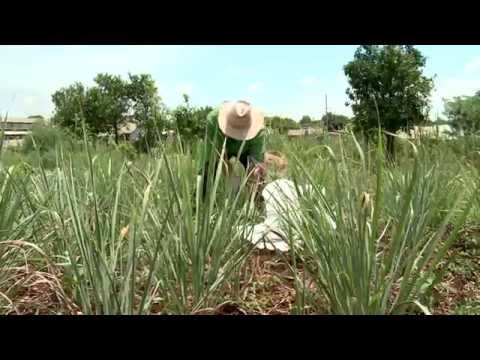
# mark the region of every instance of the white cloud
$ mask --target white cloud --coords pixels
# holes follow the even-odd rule
[[[464,70],[467,74],[468,73],[480,72],[480,57],[476,57],[466,64],[465,63]]]
[[[264,87],[264,83],[260,81],[257,81],[249,85],[247,89],[249,93],[258,93],[262,91],[263,91]]]

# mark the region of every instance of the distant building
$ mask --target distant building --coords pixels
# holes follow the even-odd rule
[[[30,133],[32,128],[34,124],[42,121],[42,119],[38,117],[28,118],[11,117],[7,117],[5,121],[1,118],[0,124],[0,128],[3,133],[3,146],[16,146],[22,144],[25,137]]]
[[[289,138],[302,137],[306,136],[315,135],[322,133],[322,130],[320,129],[315,128],[311,127],[305,127],[301,129],[296,129],[288,130],[287,134]]]
[[[119,140],[131,142],[135,142],[140,140],[142,136],[142,130],[137,121],[133,117],[129,116],[118,124],[118,130],[117,132]],[[100,139],[105,139],[108,141],[113,141],[114,134],[111,130],[110,132],[101,133],[96,136]],[[164,138],[173,138],[175,134],[175,130],[164,130],[159,134]]]
[[[408,131],[408,135],[405,131],[400,131],[396,134],[403,138],[408,138],[412,139],[425,137],[432,138],[447,139],[451,139],[456,136],[454,130],[452,126],[447,124],[443,124],[439,125],[419,126],[415,126]],[[459,135],[462,135],[461,131]]]
[[[447,124],[442,124],[442,125],[420,126],[414,126],[414,137],[419,137],[423,136],[440,138],[447,139],[454,137],[454,130],[452,126]]]

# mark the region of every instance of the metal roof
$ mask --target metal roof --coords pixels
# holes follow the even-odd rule
[[[37,118],[29,118],[11,117],[7,117],[6,119],[2,116],[0,116],[0,123],[5,123],[3,122],[10,123],[26,123],[31,124],[39,121],[41,119]]]

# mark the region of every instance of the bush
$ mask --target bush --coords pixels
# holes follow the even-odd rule
[[[2,151],[1,158],[1,162],[3,166],[8,168],[8,167],[16,164],[21,162],[22,160],[22,155],[12,147],[7,150]]]
[[[41,167],[47,170],[50,170],[56,167],[57,163],[57,154],[55,149],[51,149],[43,152],[32,152],[26,155],[26,162],[33,167]]]
[[[31,134],[25,138],[21,150],[24,154],[28,154],[34,151],[41,153],[43,153],[55,150],[56,146],[62,145],[68,149],[73,151],[74,142],[72,136],[62,129],[54,126],[35,126],[32,130]]]

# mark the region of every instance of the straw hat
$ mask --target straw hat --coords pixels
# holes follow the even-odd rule
[[[220,130],[228,137],[238,140],[249,140],[255,137],[264,127],[264,116],[262,112],[245,101],[239,101],[235,102],[226,102],[222,104],[219,113],[218,122]]]

